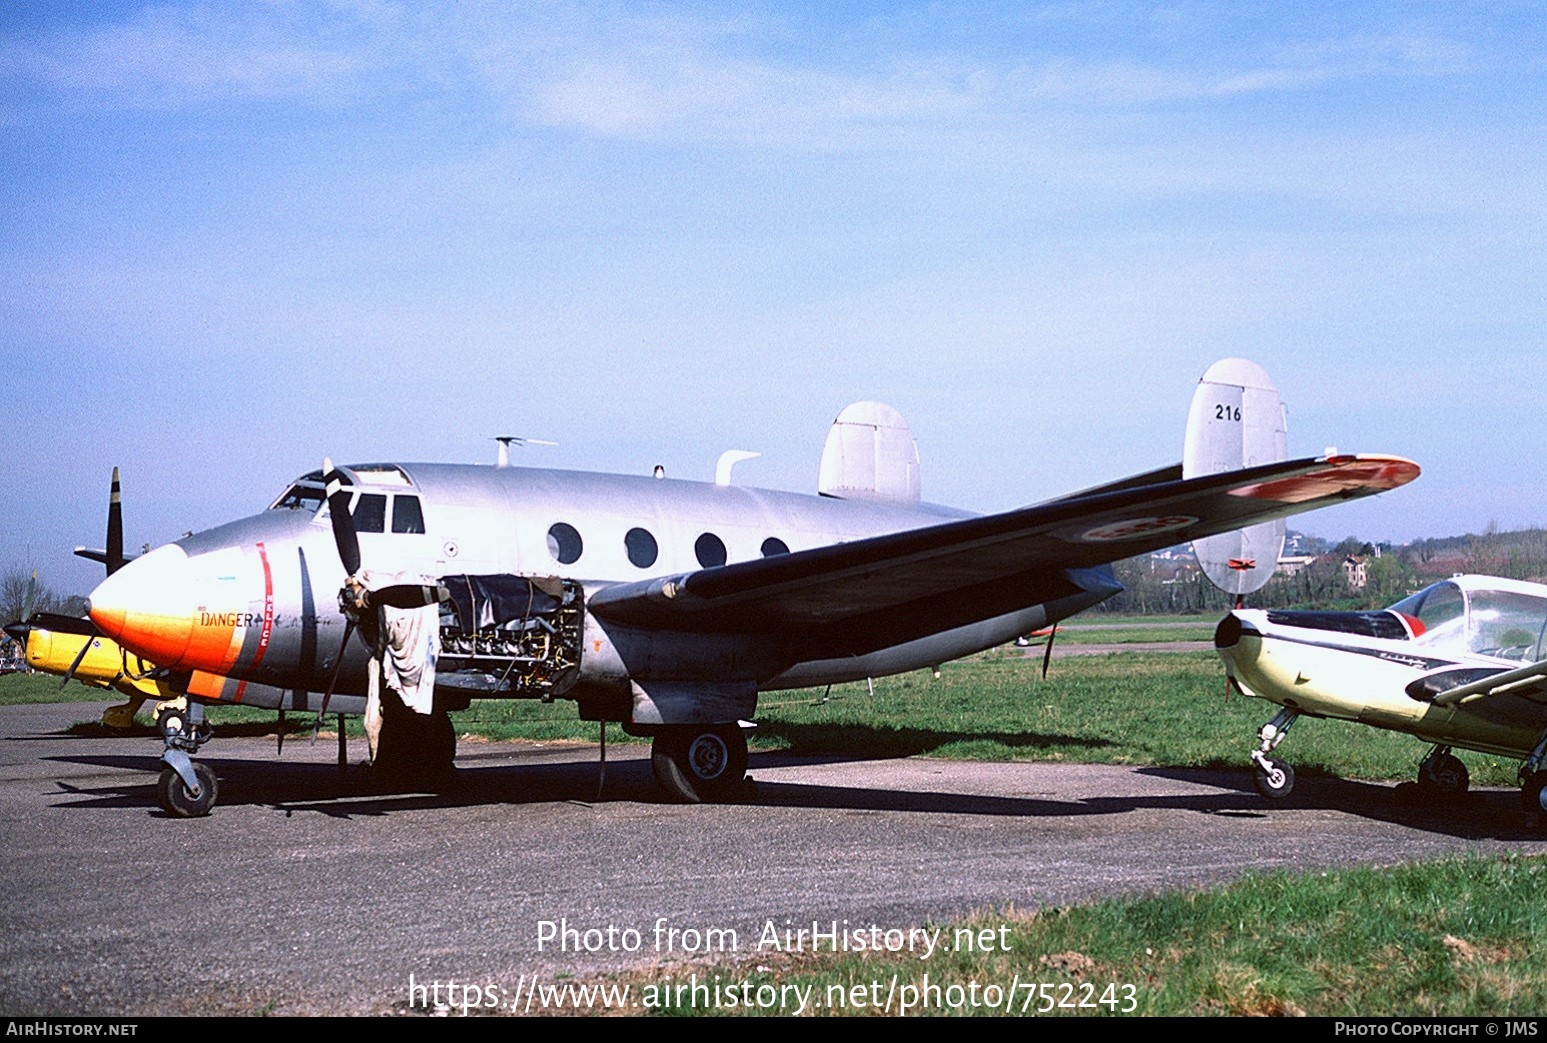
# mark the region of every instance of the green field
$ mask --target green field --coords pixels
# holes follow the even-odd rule
[[[1547,882],[1547,861],[1506,857],[1311,874],[1250,874],[1226,887],[1030,912],[1003,911],[942,926],[945,939],[992,939],[983,951],[938,952],[926,961],[906,952],[759,957],[755,963],[670,967],[672,981],[683,981],[691,973],[809,996],[816,1014],[907,1013],[961,1015],[1029,1014],[1087,1016],[1370,1016],[1527,1017],[1547,1009],[1547,917],[1539,898]],[[593,980],[629,985],[637,995],[664,976],[660,969]],[[659,1012],[674,1014],[724,1013],[682,1001]]]
[[[864,682],[814,689],[767,692],[761,698],[751,747],[809,754],[915,755],[986,760],[1042,760],[1186,767],[1246,767],[1257,729],[1277,711],[1272,704],[1236,696],[1225,702],[1222,665],[1212,653],[1117,653],[1055,659],[1048,679],[1042,679],[1040,654],[1034,649],[1004,649],[943,666],[939,679],[924,671],[875,680],[873,694]],[[1371,780],[1410,779],[1428,747],[1410,737],[1343,722],[1302,719],[1280,749],[1301,777],[1320,774]],[[598,726],[578,720],[572,703],[480,700],[453,717],[458,733],[496,739],[595,742]],[[0,678],[0,703],[115,698],[114,694],[72,683],[61,693],[57,678],[12,675]],[[1458,750],[1478,785],[1514,785],[1516,761]],[[276,718],[271,711],[219,706],[210,712],[216,726],[240,726],[245,734]],[[293,714],[287,724],[292,731],[310,727],[310,715]],[[609,726],[608,742],[633,742],[616,726]]]

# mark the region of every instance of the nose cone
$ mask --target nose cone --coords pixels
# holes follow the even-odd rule
[[[1224,617],[1215,629],[1214,641],[1217,649],[1224,650],[1233,648],[1238,644],[1243,632],[1242,624],[1236,613],[1232,612]]]
[[[100,630],[140,656],[161,666],[180,669],[193,665],[186,662],[197,609],[187,554],[176,544],[165,545],[118,569],[93,591],[88,601],[91,620]]]

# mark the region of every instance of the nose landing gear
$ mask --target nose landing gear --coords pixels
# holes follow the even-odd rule
[[[1299,711],[1286,707],[1259,730],[1260,747],[1250,755],[1257,769],[1254,781],[1258,791],[1262,796],[1272,799],[1283,799],[1291,793],[1294,785],[1294,771],[1287,761],[1269,755],[1286,736],[1299,715]]]
[[[158,804],[170,816],[180,818],[202,817],[208,815],[218,796],[218,782],[213,770],[204,764],[194,762],[190,756],[212,737],[211,729],[205,719],[203,705],[189,700],[185,706],[167,706],[158,715],[158,726],[161,730],[166,747],[161,758],[165,766],[160,774],[157,787]]]

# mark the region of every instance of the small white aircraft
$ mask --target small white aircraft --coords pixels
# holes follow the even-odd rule
[[[1279,703],[1284,709],[1259,731],[1260,747],[1253,752],[1258,790],[1268,797],[1285,797],[1294,785],[1294,773],[1286,761],[1270,755],[1300,716],[1343,719],[1408,733],[1435,745],[1421,764],[1416,781],[1401,784],[1428,794],[1460,794],[1470,785],[1467,768],[1450,750],[1455,747],[1521,758],[1522,805],[1528,812],[1547,811],[1547,620],[1547,586],[1477,575],[1459,575],[1432,585],[1379,612],[1328,612],[1235,610],[1219,624],[1214,638],[1232,685],[1245,694]]]
[[[90,618],[101,632],[158,667],[190,696],[189,712],[167,729],[160,802],[171,815],[205,815],[216,798],[215,774],[189,757],[204,740],[202,703],[224,701],[325,712],[337,693],[364,703],[375,766],[448,772],[455,744],[447,712],[475,698],[571,699],[585,720],[612,721],[653,740],[652,767],[666,793],[682,801],[721,799],[741,792],[748,753],[741,722],[754,716],[759,692],[863,679],[928,667],[1010,641],[1094,605],[1120,590],[1109,563],[1135,554],[1395,488],[1418,476],[1417,465],[1397,457],[1338,455],[1296,460],[1245,460],[1243,447],[1262,441],[1236,434],[1234,470],[1215,461],[1185,476],[1181,464],[1006,513],[978,517],[921,501],[915,440],[896,410],[868,401],[842,410],[826,438],[816,496],[733,486],[725,459],[714,483],[512,467],[382,463],[323,468],[296,479],[265,512],[161,546],[112,573],[90,596]],[[1239,386],[1210,416],[1227,430],[1282,425],[1282,408],[1242,410]]]

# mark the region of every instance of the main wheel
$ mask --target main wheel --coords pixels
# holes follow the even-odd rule
[[[200,791],[197,797],[191,793],[180,775],[170,767],[163,768],[158,781],[158,803],[168,815],[181,818],[203,817],[209,814],[216,801],[218,790],[217,780],[213,770],[203,763],[194,762],[193,769]]]
[[[1542,802],[1547,795],[1547,771],[1537,771],[1526,778],[1523,783],[1520,797],[1522,808],[1528,815],[1547,814],[1547,805]]]
[[[156,723],[157,730],[163,734],[168,732],[181,733],[184,727],[184,721],[185,711],[177,707],[166,707],[157,712]]]
[[[657,781],[669,796],[678,802],[691,803],[726,800],[740,792],[744,784],[747,761],[747,747],[744,733],[737,724],[703,727],[673,727],[657,734],[652,745],[652,767]]]
[[[1464,763],[1452,754],[1442,754],[1425,760],[1420,767],[1418,778],[1419,785],[1433,792],[1445,795],[1458,796],[1466,792],[1469,786],[1469,773]]]
[[[1255,775],[1255,786],[1262,796],[1273,799],[1281,799],[1287,797],[1292,791],[1295,779],[1292,767],[1282,759],[1271,757],[1267,759],[1268,768],[1264,770],[1260,765]]]

